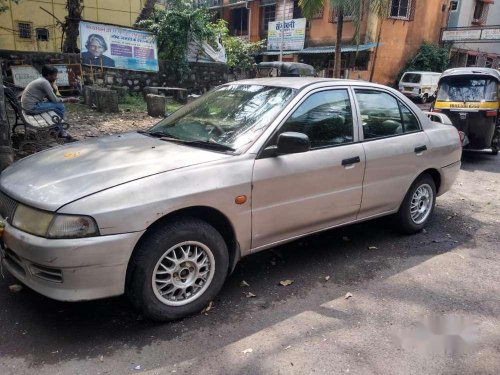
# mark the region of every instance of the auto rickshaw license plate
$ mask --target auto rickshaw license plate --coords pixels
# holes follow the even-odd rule
[[[480,108],[480,104],[478,103],[450,103],[450,108]]]

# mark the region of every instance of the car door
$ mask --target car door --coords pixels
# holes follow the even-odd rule
[[[365,163],[365,158],[362,145],[358,142],[358,132],[353,118],[352,99],[347,88],[314,91],[301,101],[292,113],[271,137],[266,146],[276,145],[278,135],[285,132],[299,132],[308,135],[312,148],[308,152],[267,157],[258,157],[255,162],[253,176],[252,205],[252,247],[256,249],[305,234],[355,220],[361,201],[362,185]]]
[[[425,157],[429,142],[427,137],[422,130],[417,118],[410,108],[391,93],[375,89],[355,88],[354,90],[362,126],[363,147],[366,157],[366,165],[364,178],[362,203],[358,219],[364,219],[396,210],[416,175],[425,164]]]

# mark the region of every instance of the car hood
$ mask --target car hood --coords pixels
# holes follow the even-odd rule
[[[18,161],[1,173],[0,180],[0,189],[9,196],[28,205],[46,210],[53,211],[70,202],[114,186],[152,175],[177,169],[230,157],[227,154],[161,140],[136,133],[128,133],[69,144],[39,153]]]

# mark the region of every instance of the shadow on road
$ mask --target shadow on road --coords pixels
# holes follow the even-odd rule
[[[125,348],[140,350],[157,341],[175,346],[179,337],[185,337],[187,341],[194,332],[201,334],[215,347],[222,347],[289,318],[301,312],[293,311],[288,315],[273,313],[273,308],[287,303],[287,298],[303,298],[303,311],[314,310],[324,314],[332,314],[341,320],[345,318],[341,312],[323,310],[320,305],[344,295],[346,288],[373,279],[382,280],[451,250],[469,241],[473,235],[462,230],[465,226],[476,229],[484,225],[470,217],[449,218],[452,213],[441,207],[436,207],[435,215],[426,232],[410,236],[396,234],[390,219],[380,219],[325,232],[244,258],[229,278],[208,315],[198,315],[174,323],[159,324],[142,320],[123,297],[82,303],[64,303],[51,300],[25,288],[19,293],[10,293],[7,286],[17,282],[9,275],[0,282],[0,355],[21,358],[33,367],[49,364],[55,364],[72,359],[83,359],[112,354]],[[192,339],[192,349],[179,356],[184,361],[209,349],[206,344]],[[231,323],[234,329],[218,338],[218,324]],[[321,287],[321,301],[308,301],[308,295]],[[289,287],[279,286],[279,280],[291,279],[295,282]],[[256,294],[257,298],[245,298],[246,290]],[[244,279],[251,287],[244,289],[238,285]],[[327,284],[324,279],[327,275],[331,277]]]

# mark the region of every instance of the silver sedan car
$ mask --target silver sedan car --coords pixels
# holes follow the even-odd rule
[[[134,132],[65,145],[22,159],[4,171],[0,177],[0,212],[5,222],[1,253],[3,266],[26,285],[45,296],[62,301],[89,300],[125,294],[144,315],[154,320],[172,320],[197,312],[216,296],[228,275],[241,257],[317,232],[386,215],[393,215],[404,233],[421,231],[431,217],[437,197],[449,190],[460,168],[461,150],[459,135],[454,127],[431,122],[414,104],[398,92],[387,87],[366,82],[315,78],[265,78],[234,82],[221,86],[162,120],[146,132]]]

